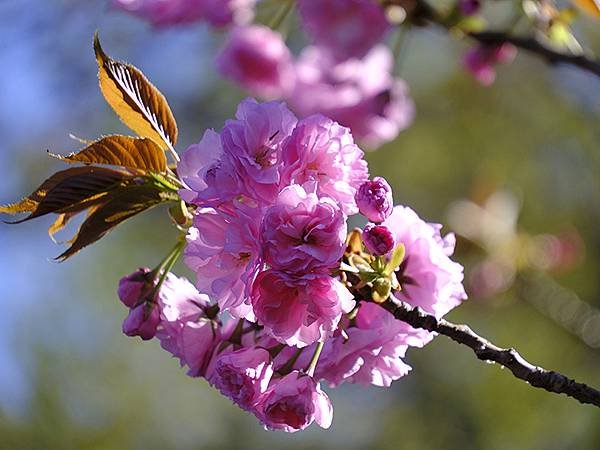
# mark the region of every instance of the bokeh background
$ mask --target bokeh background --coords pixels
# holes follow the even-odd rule
[[[171,246],[175,233],[164,210],[157,210],[122,225],[107,238],[61,265],[50,260],[62,251],[45,235],[50,218],[0,228],[0,449],[234,449],[269,448],[304,449],[373,449],[600,450],[600,410],[532,388],[498,367],[477,361],[469,350],[440,337],[424,349],[409,351],[407,359],[414,372],[387,389],[346,386],[329,392],[335,407],[334,425],[328,431],[314,427],[294,435],[263,431],[257,421],[199,380],[190,379],[158,344],[125,337],[119,329],[126,312],[115,296],[118,278],[141,265],[155,265]],[[400,74],[408,81],[417,106],[416,122],[395,141],[368,155],[372,174],[385,176],[393,185],[396,202],[410,205],[430,221],[447,222],[448,206],[459,199],[481,200],[498,188],[512,192],[521,206],[518,227],[524,236],[569,231],[581,237],[574,264],[558,273],[523,269],[512,288],[491,297],[475,296],[448,316],[453,321],[466,322],[499,345],[514,346],[531,361],[600,387],[600,197],[600,79],[573,69],[551,68],[529,55],[520,54],[512,65],[500,67],[497,82],[490,88],[481,87],[461,69],[460,57],[467,45],[430,30],[411,30]],[[99,29],[107,53],[139,66],[168,98],[181,130],[179,150],[198,140],[207,127],[220,127],[245,93],[217,77],[211,61],[224,36],[201,25],[158,31],[138,20],[110,9],[104,0],[0,0],[0,161],[2,172],[0,203],[10,202],[29,192],[61,165],[46,156],[46,150],[63,154],[80,148],[67,134],[88,138],[127,131],[104,102],[97,86],[96,67],[91,44],[94,30]],[[456,257],[470,269],[490,255],[476,245],[460,239]],[[600,51],[600,25],[583,19],[575,33],[590,47]],[[493,14],[506,14],[499,4]]]

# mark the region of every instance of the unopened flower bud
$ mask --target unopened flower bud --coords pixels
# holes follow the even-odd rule
[[[458,8],[463,15],[468,16],[476,14],[480,10],[481,4],[481,0],[460,0],[458,4]]]
[[[468,50],[463,57],[463,64],[468,71],[472,74],[479,83],[485,86],[491,85],[495,80],[496,75],[495,66],[501,63],[510,63],[514,58],[516,54],[516,47],[509,43],[504,43],[500,45],[478,45]]]
[[[145,296],[149,294],[153,288],[153,281],[150,268],[142,267],[131,274],[122,278],[119,283],[118,291],[118,295],[121,302],[130,308],[133,308],[143,300]]]
[[[130,310],[129,314],[123,323],[122,329],[124,334],[131,337],[135,336],[139,336],[144,340],[152,339],[156,334],[157,329],[160,319],[160,312],[157,304],[155,303],[146,302],[141,304]]]
[[[366,181],[360,185],[355,198],[356,202],[361,214],[368,218],[370,221],[378,223],[382,222],[393,212],[393,206],[392,189],[385,179],[381,177],[376,177],[371,180]]]
[[[394,236],[390,230],[384,225],[376,225],[371,223],[366,225],[362,233],[362,239],[368,252],[374,255],[380,256],[388,253],[394,249],[395,245],[395,241]]]
[[[378,278],[373,282],[373,286],[372,297],[374,301],[379,303],[385,301],[389,296],[391,292],[392,284],[389,278]]]

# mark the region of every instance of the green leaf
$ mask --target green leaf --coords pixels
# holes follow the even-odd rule
[[[456,26],[458,28],[465,33],[474,33],[484,31],[487,27],[487,23],[485,19],[479,16],[465,16],[460,19]]]
[[[573,35],[568,24],[557,21],[550,26],[546,32],[547,37],[553,47],[558,50],[567,50],[574,54],[583,54],[583,49],[577,40]]]
[[[384,271],[385,274],[388,275],[392,274],[399,267],[403,260],[405,255],[405,248],[403,244],[399,244],[394,250],[390,259]]]
[[[68,259],[85,247],[99,240],[115,227],[126,220],[144,211],[165,201],[171,200],[164,192],[152,185],[131,185],[110,193],[103,204],[97,206],[83,223],[75,236],[71,241],[72,245],[64,252],[54,259],[61,261]]]
[[[362,282],[372,282],[380,277],[381,275],[375,272],[367,272],[361,271],[363,272],[359,272],[359,276]]]
[[[373,301],[377,303],[381,303],[385,301],[389,296],[391,292],[392,287],[391,282],[388,278],[378,278],[373,282],[372,297]]]

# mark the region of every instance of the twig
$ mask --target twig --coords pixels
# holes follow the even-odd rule
[[[509,31],[486,31],[469,33],[466,35],[483,44],[490,45],[499,45],[503,43],[510,43],[516,47],[534,54],[541,57],[551,64],[568,64],[590,72],[600,77],[600,61],[589,56],[582,54],[563,53],[548,47],[533,37],[515,36]],[[412,18],[412,20],[418,24],[433,24],[444,28],[447,30],[452,28],[436,10],[423,0],[418,0]]]
[[[493,45],[498,45],[504,43],[509,43],[517,47],[535,54],[543,58],[552,64],[569,64],[588,71],[600,77],[600,61],[588,57],[582,54],[570,54],[558,52],[544,45],[534,38],[513,36],[507,33],[487,31],[488,32],[471,33],[468,35],[482,44]]]
[[[416,328],[420,328],[447,336],[451,339],[472,349],[479,360],[496,362],[509,369],[515,377],[525,381],[532,386],[544,389],[550,392],[564,394],[575,399],[584,404],[591,404],[600,407],[600,391],[581,383],[577,382],[555,371],[549,371],[538,366],[533,365],[527,361],[514,349],[504,349],[497,346],[473,332],[467,325],[457,325],[424,312],[419,308],[414,308],[391,295],[381,306],[390,312],[396,319],[401,320]]]

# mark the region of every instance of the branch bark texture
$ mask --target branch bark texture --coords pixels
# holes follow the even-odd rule
[[[554,393],[564,394],[577,400],[583,404],[590,404],[600,407],[600,391],[569,378],[559,372],[551,371],[532,364],[527,361],[513,348],[508,349],[500,348],[474,332],[466,325],[455,324],[426,313],[419,308],[415,308],[396,298],[391,297],[380,305],[390,312],[397,319],[405,322],[416,328],[420,328],[444,335],[457,342],[472,349],[479,360],[495,362],[509,369],[516,378],[523,380],[532,386]]]

